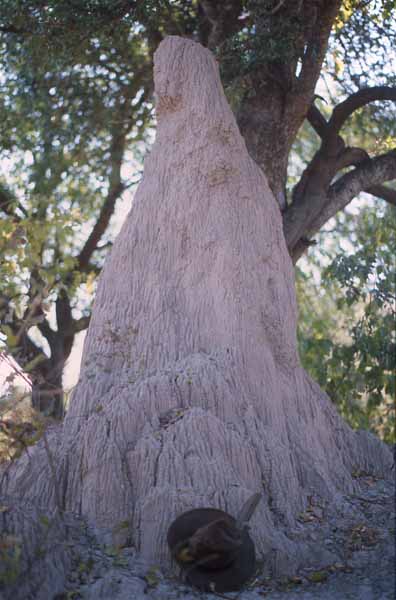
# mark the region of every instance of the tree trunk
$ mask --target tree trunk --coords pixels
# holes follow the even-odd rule
[[[281,214],[262,171],[250,157],[222,91],[217,65],[209,51],[189,40],[168,36],[156,52],[154,69],[158,120],[157,136],[129,215],[102,272],[83,355],[81,376],[63,426],[62,438],[52,449],[63,507],[78,512],[97,525],[110,528],[128,518],[134,547],[153,564],[170,564],[165,534],[172,520],[182,512],[195,507],[213,506],[235,514],[247,497],[258,490],[264,496],[252,520],[252,535],[258,552],[275,573],[291,572],[302,563],[326,558],[324,549],[315,549],[296,537],[296,520],[313,494],[342,507],[342,494],[355,490],[352,474],[356,468],[385,477],[393,459],[387,447],[369,433],[353,432],[341,419],[327,397],[300,367],[296,339],[297,312],[293,269],[283,235]],[[38,444],[36,467],[34,453],[16,463],[7,492],[57,505],[49,468],[38,464],[43,451]]]
[[[48,416],[58,419],[62,419],[64,411],[63,373],[66,361],[70,355],[72,348],[75,336],[74,332],[70,329],[70,324],[63,315],[59,315],[59,306],[61,299],[57,298],[57,316],[58,330],[54,331],[48,327],[46,329],[47,339],[50,345],[50,350],[51,356],[39,364],[33,373],[32,402],[33,408]],[[67,332],[68,324],[70,333]],[[62,327],[67,331],[62,332]]]
[[[62,377],[60,376],[57,382],[47,381],[41,384],[33,384],[32,389],[32,407],[36,410],[47,416],[50,416],[56,419],[61,419],[64,414],[64,397],[62,385]]]

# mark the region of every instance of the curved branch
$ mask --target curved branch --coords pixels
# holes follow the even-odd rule
[[[318,192],[316,197],[314,189],[305,194],[304,202],[306,206],[305,226],[300,214],[297,222],[293,224],[293,204],[288,212],[284,214],[284,231],[290,254],[295,264],[310,244],[310,240],[323,226],[329,220],[340,210],[344,209],[347,204],[362,191],[370,193],[382,198],[392,204],[396,201],[396,190],[383,185],[383,182],[396,179],[396,149],[372,159],[360,160],[355,169],[342,176],[332,184],[324,196]],[[309,206],[314,207],[321,207],[320,210],[316,210],[313,218],[310,218]],[[361,150],[348,148],[346,152]]]
[[[370,156],[364,149],[356,147],[347,147],[337,163],[337,170],[351,166],[357,166],[366,160],[370,160]],[[365,190],[366,192],[391,204],[396,206],[396,189],[379,184],[370,187]]]
[[[331,186],[327,195],[328,201],[321,213],[310,226],[310,230],[317,231],[332,217],[340,210],[344,208],[357,195],[363,191],[368,191],[374,186],[379,185],[386,181],[396,179],[396,149],[374,158],[366,160],[360,163],[354,170],[347,173],[341,177]]]
[[[292,195],[292,203],[283,214],[284,233],[291,255],[298,258],[306,249],[306,244],[301,243],[303,239],[308,239],[318,231],[324,223],[361,191],[366,191],[380,197],[393,204],[393,192],[387,188],[373,190],[374,186],[378,186],[396,176],[395,170],[391,165],[393,153],[371,160],[367,152],[362,148],[346,147],[343,139],[336,130],[354,109],[372,100],[396,97],[396,88],[388,88],[386,85],[359,91],[337,107],[328,122],[313,102],[306,115],[308,121],[322,140],[321,146],[295,186]],[[339,171],[352,165],[361,167],[341,177],[331,186],[331,182]],[[390,173],[379,173],[380,165],[390,165]],[[366,174],[367,180],[363,183],[361,174]],[[345,189],[341,193],[340,186],[345,184]]]
[[[383,185],[374,185],[369,188],[365,191],[379,198],[384,200],[390,204],[396,207],[396,189]]]
[[[338,159],[336,165],[336,170],[338,171],[344,168],[351,166],[356,166],[366,160],[370,160],[370,157],[367,151],[361,148],[357,147],[346,147],[344,151]]]
[[[345,101],[336,106],[330,119],[327,125],[329,133],[333,136],[338,133],[349,116],[358,109],[372,102],[379,100],[385,100],[396,101],[396,87],[382,86],[376,86],[374,87],[362,89],[348,97]]]
[[[326,137],[328,130],[328,123],[326,119],[318,108],[312,103],[309,109],[306,117],[308,121],[316,133],[323,139]]]
[[[331,117],[328,122],[313,102],[310,107],[306,116],[308,121],[319,136],[326,142],[337,138],[340,130],[348,118],[353,112],[369,103],[380,100],[385,100],[396,101],[396,87],[382,86],[376,86],[374,87],[362,89],[348,97],[345,101],[337,105],[334,109]]]
[[[271,10],[270,10],[269,14],[271,15],[275,15],[281,8],[283,4],[284,4],[286,0],[279,0],[278,4]]]

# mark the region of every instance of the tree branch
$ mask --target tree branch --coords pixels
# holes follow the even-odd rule
[[[385,100],[396,101],[396,87],[380,86],[376,86],[374,87],[362,89],[348,97],[345,101],[339,104],[335,107],[332,115],[327,125],[332,137],[339,132],[345,122],[353,112],[369,103],[379,100]]]
[[[97,220],[82,250],[77,258],[78,270],[82,272],[86,272],[93,253],[97,248],[97,246],[108,226],[110,219],[114,212],[116,201],[124,190],[124,186],[121,179],[121,167],[124,154],[126,135],[127,131],[113,133],[113,138],[111,146],[111,171],[109,177],[109,189],[108,193]]]
[[[323,139],[324,139],[327,133],[328,127],[328,122],[317,107],[312,103],[308,111],[307,115],[307,119],[310,124],[317,134]]]
[[[369,188],[365,191],[379,198],[384,200],[390,204],[396,207],[396,189],[392,188],[388,186],[380,185],[374,185]]]
[[[312,94],[321,70],[323,61],[327,50],[329,36],[341,3],[341,0],[328,0],[320,9],[315,9],[320,11],[317,19],[312,20],[310,39],[307,40],[306,49],[302,61],[301,73],[297,79],[299,93]],[[312,6],[311,11],[315,10]]]
[[[79,271],[86,272],[88,268],[90,260],[94,251],[97,249],[97,245],[107,228],[111,217],[113,215],[116,201],[123,191],[124,189],[121,182],[117,187],[109,192],[100,212],[98,219],[77,259],[78,263],[77,268]]]
[[[200,0],[199,4],[210,27],[208,38],[208,47],[213,50],[220,45],[229,36],[240,28],[240,23],[237,18],[243,13],[243,4],[241,0],[237,0],[232,2],[224,2],[224,0]]]
[[[370,156],[364,149],[356,147],[347,147],[337,163],[337,170],[353,165],[356,166],[365,161],[370,160]],[[396,206],[396,190],[387,186],[377,184],[365,189],[366,192],[384,200],[391,204]]]
[[[47,341],[51,349],[54,341],[56,337],[56,332],[51,328],[49,323],[47,319],[43,316],[42,320],[36,323],[34,323],[34,325],[36,325],[40,332]],[[29,325],[32,326],[33,322]]]
[[[322,140],[322,145],[304,171],[292,194],[292,202],[283,215],[284,231],[289,250],[294,259],[298,259],[305,250],[311,236],[315,234],[329,218],[346,205],[361,191],[366,191],[393,203],[394,195],[390,188],[376,188],[377,194],[372,189],[396,176],[395,168],[393,164],[394,151],[372,160],[363,148],[346,147],[343,138],[339,135],[339,131],[345,121],[354,110],[372,101],[382,99],[396,99],[396,89],[385,86],[378,86],[358,91],[336,107],[328,122],[318,108],[312,103],[306,115],[308,121]],[[339,171],[353,165],[359,167],[341,177],[331,186],[331,182]]]
[[[313,128],[326,144],[340,139],[338,134],[344,123],[353,112],[371,102],[381,100],[385,100],[396,101],[396,87],[382,86],[375,87],[362,89],[348,97],[345,101],[337,105],[334,109],[331,117],[328,122],[318,108],[312,103],[307,114],[307,119]]]
[[[317,232],[331,218],[340,210],[341,210],[356,196],[363,191],[368,191],[373,187],[396,178],[396,149],[374,158],[363,161],[353,170],[340,177],[330,188],[327,195],[328,199],[327,204],[318,216],[309,227],[310,231]]]
[[[336,164],[336,171],[337,171],[350,166],[356,166],[366,160],[370,160],[370,156],[367,151],[361,148],[357,147],[346,147],[344,151],[338,158]]]
[[[58,331],[62,330],[65,335],[69,335],[72,331],[72,321],[73,323],[72,311],[70,301],[67,293],[63,287],[58,291],[58,296],[55,303],[56,317],[57,327],[58,325]]]
[[[73,327],[74,333],[78,333],[88,328],[91,316],[84,316],[79,319],[74,319],[73,323]]]
[[[279,1],[275,7],[269,12],[270,15],[274,15],[280,10],[282,6],[285,2],[287,0],[279,0]]]
[[[362,191],[376,195],[393,204],[396,199],[396,190],[383,185],[383,182],[396,179],[396,149],[372,159],[366,157],[362,160],[365,151],[357,148],[347,148],[346,152],[351,160],[359,158],[356,168],[343,175],[330,186],[326,192],[318,185],[306,186],[302,192],[302,196],[297,203],[290,206],[283,216],[284,231],[290,254],[295,263],[306,250],[312,237],[340,210],[344,209],[349,202]],[[306,177],[310,178],[309,172]]]

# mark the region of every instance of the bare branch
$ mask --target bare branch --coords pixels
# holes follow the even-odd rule
[[[110,219],[114,212],[116,201],[125,189],[121,177],[121,169],[124,153],[127,130],[119,132],[114,132],[110,151],[111,153],[111,172],[109,176],[109,189],[108,193],[97,220],[82,250],[77,258],[78,266],[78,270],[84,272],[87,270],[90,260],[108,226]]]
[[[347,173],[338,179],[330,188],[328,194],[328,202],[322,211],[309,227],[310,231],[317,232],[332,217],[340,210],[341,210],[356,196],[363,191],[367,191],[374,186],[381,184],[385,181],[389,181],[396,178],[396,149],[374,158],[361,162],[354,170]]]
[[[364,156],[365,151],[357,148],[347,148],[346,152],[351,160],[356,160],[357,167],[342,176],[330,186],[327,192],[321,191],[320,186],[316,185],[304,188],[302,193],[303,197],[296,205],[292,204],[283,216],[283,223],[285,236],[292,259],[295,263],[311,244],[310,240],[323,226],[330,219],[340,210],[344,209],[347,204],[362,191],[373,194],[393,204],[396,199],[396,190],[383,185],[383,182],[396,179],[396,149],[390,152],[371,159]],[[350,163],[343,166],[348,166],[355,163]]]
[[[337,170],[353,165],[356,166],[360,164],[364,161],[370,160],[370,156],[364,149],[356,147],[347,147],[337,163]],[[396,205],[396,190],[387,186],[378,184],[364,190],[375,196],[384,200],[393,205]]]
[[[114,189],[108,194],[100,212],[98,219],[78,257],[78,271],[86,271],[93,252],[97,249],[97,245],[107,228],[111,217],[114,212],[116,201],[123,191],[123,186],[120,182],[119,186]]]
[[[396,189],[392,188],[388,186],[380,185],[374,185],[369,188],[365,191],[375,196],[384,200],[390,204],[396,207]]]
[[[333,136],[338,133],[347,119],[353,112],[369,103],[379,100],[387,100],[396,101],[396,87],[380,86],[376,86],[374,87],[362,89],[348,97],[345,101],[336,106],[328,123],[328,130],[331,131],[331,135]]]
[[[269,14],[273,15],[277,13],[283,5],[284,4],[286,0],[279,0],[278,4],[271,10]]]
[[[43,316],[41,321],[37,322],[36,325],[40,332],[47,341],[51,349],[51,347],[53,342],[56,337],[56,332],[51,328],[49,323],[47,319]]]
[[[327,135],[328,122],[317,107],[312,103],[308,111],[307,115],[307,119],[310,124],[317,134],[323,139]]]
[[[308,121],[322,140],[321,147],[303,173],[292,194],[293,202],[283,214],[284,231],[291,255],[295,261],[304,253],[311,237],[339,210],[343,208],[362,190],[382,198],[393,204],[394,196],[392,189],[382,186],[383,182],[396,178],[395,151],[371,160],[365,149],[353,147],[345,147],[345,143],[339,132],[342,125],[353,111],[369,102],[382,99],[396,100],[396,88],[383,86],[361,90],[336,107],[331,118],[327,121],[318,108],[312,103],[306,116]],[[357,168],[341,177],[331,186],[331,182],[339,171],[355,165]]]
[[[371,159],[367,151],[361,148],[357,147],[346,147],[343,153],[338,157],[336,165],[336,171],[337,171],[350,166],[356,166],[362,162]]]
[[[319,18],[312,21],[312,29],[302,61],[302,66],[300,74],[298,78],[298,85],[299,91],[310,95],[311,99],[318,78],[327,49],[329,36],[341,3],[340,0],[328,0],[320,10]]]
[[[345,101],[339,104],[334,108],[333,113],[329,121],[327,121],[318,108],[312,103],[307,114],[307,119],[316,132],[322,139],[326,143],[340,140],[338,133],[347,119],[353,112],[371,102],[381,100],[387,100],[396,101],[396,87],[382,86],[375,87],[362,89],[348,97]]]

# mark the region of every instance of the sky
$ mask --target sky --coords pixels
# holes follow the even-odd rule
[[[0,395],[6,394],[11,385],[15,386],[24,391],[29,391],[31,386],[29,378],[20,368],[14,359],[10,356],[0,351]]]

